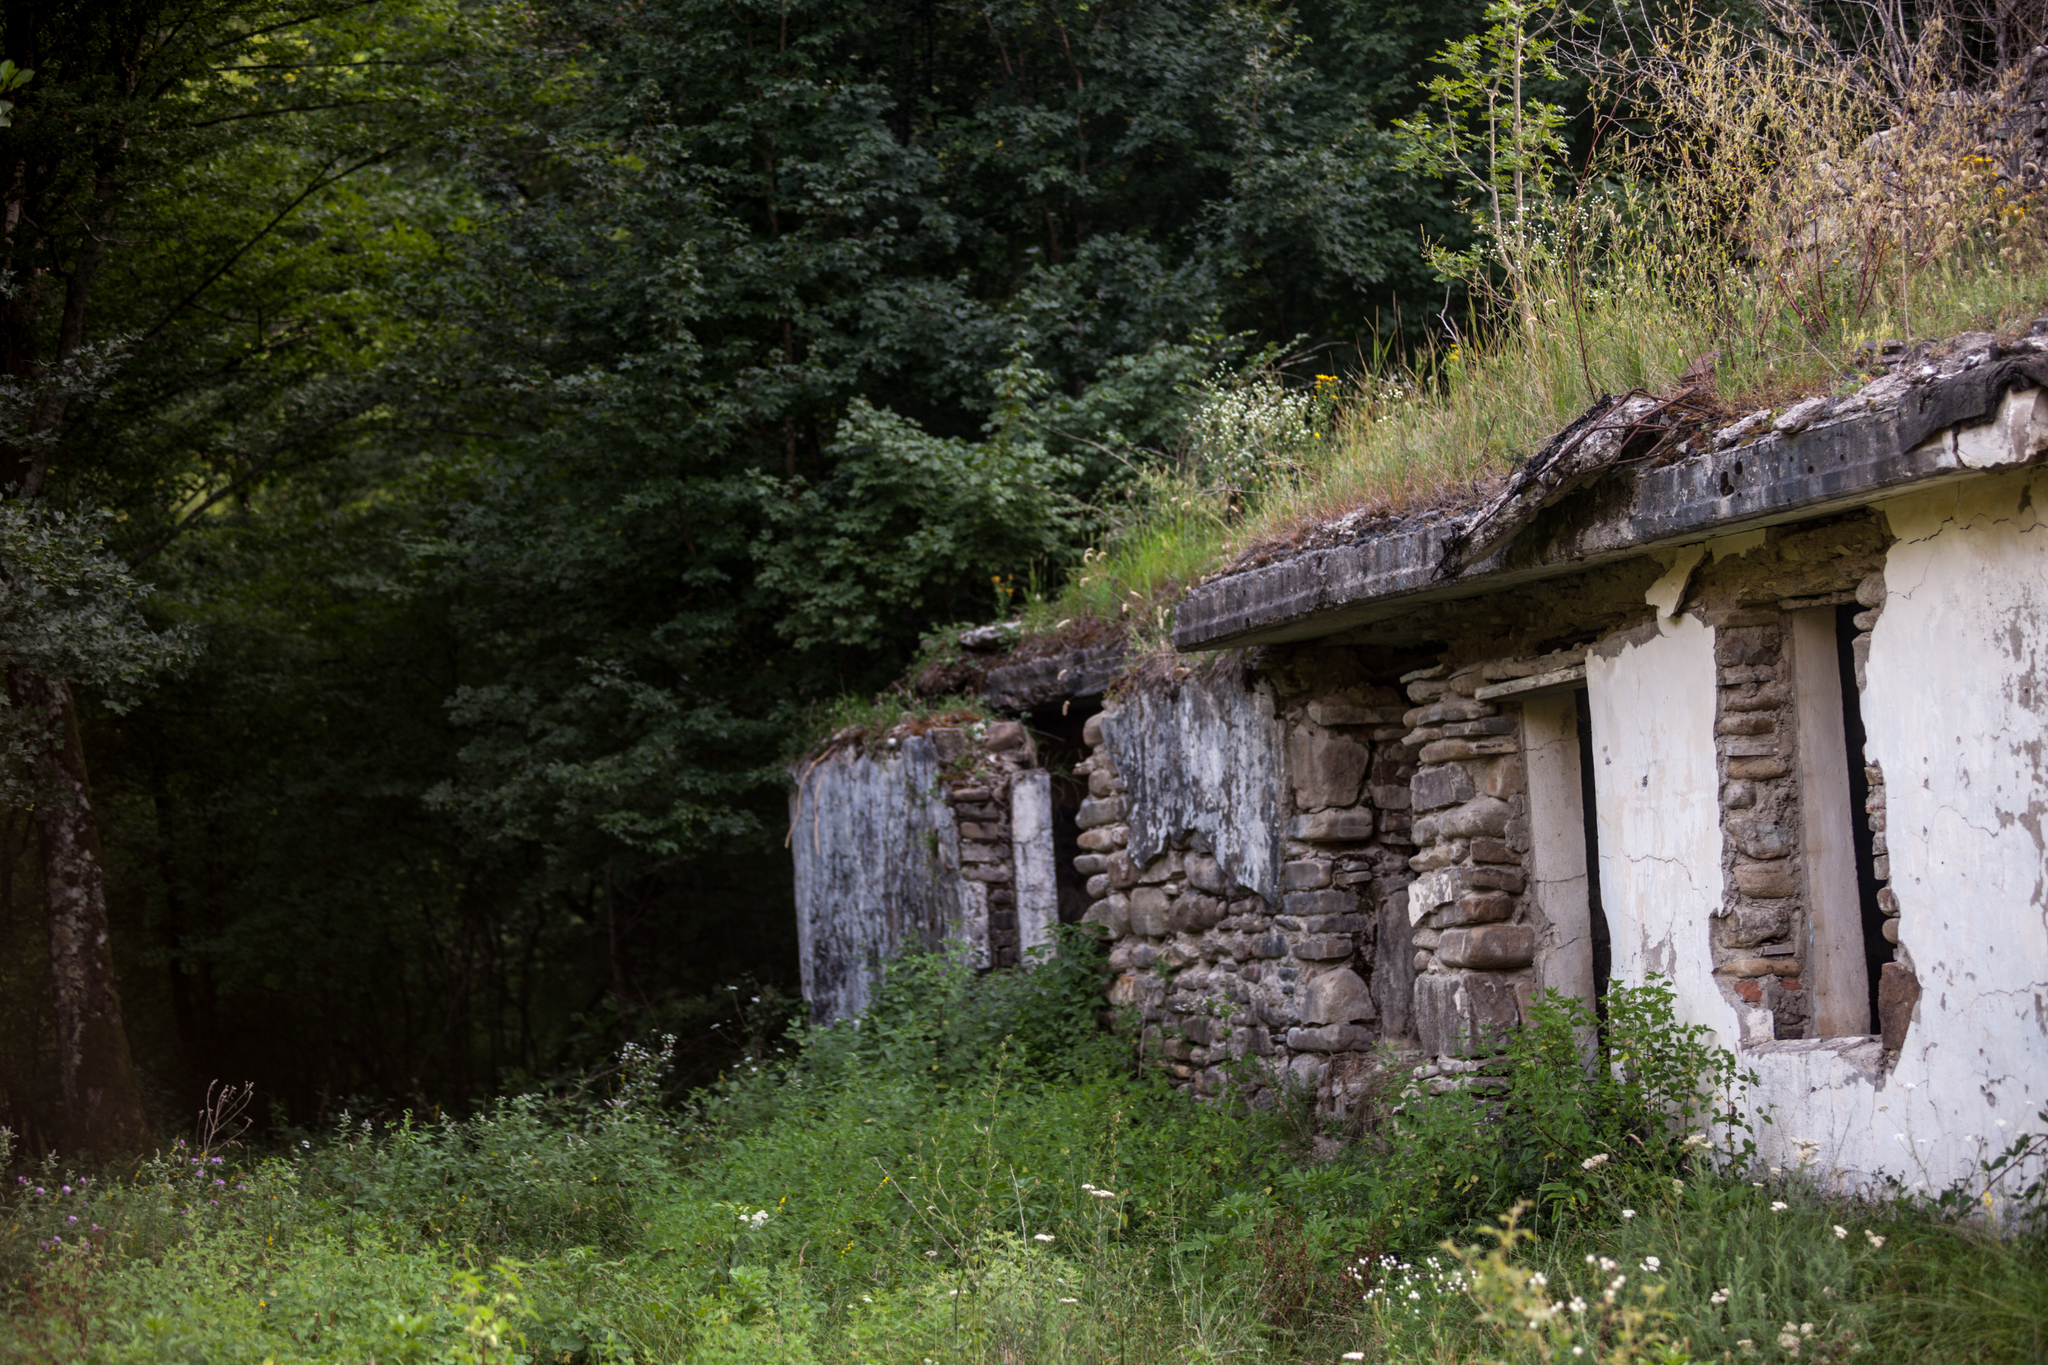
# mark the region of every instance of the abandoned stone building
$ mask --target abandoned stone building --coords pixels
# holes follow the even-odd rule
[[[884,961],[905,947],[956,938],[985,966],[1018,963],[1061,922],[1093,922],[1109,937],[1109,1000],[1142,1013],[1146,1052],[1199,1092],[1216,1091],[1231,1058],[1312,1087],[1332,1110],[1354,1102],[1387,1047],[1424,1086],[1470,1079],[1546,988],[1598,1002],[1613,984],[1669,978],[1683,1019],[1707,1025],[1755,1073],[1766,1160],[1817,1142],[1820,1168],[1849,1188],[1887,1177],[1939,1187],[1961,1176],[2048,1105],[2048,462],[2048,321],[2020,340],[1978,335],[1878,356],[1862,391],[1703,425],[1684,401],[1635,395],[1598,404],[1479,505],[1325,526],[1295,548],[1202,582],[1176,605],[1172,656],[1135,659],[1114,641],[989,668],[989,705],[1014,721],[908,724],[873,746],[830,749],[799,771],[791,805],[805,989],[816,1019],[858,1014]]]

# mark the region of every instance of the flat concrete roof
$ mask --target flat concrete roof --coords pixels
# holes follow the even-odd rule
[[[1481,515],[1481,508],[1332,548],[1305,551],[1267,566],[1214,578],[1191,589],[1176,607],[1174,642],[1182,651],[1282,643],[1325,637],[1436,602],[1481,596],[1639,554],[1858,508],[1899,490],[2038,459],[2033,443],[2048,435],[2048,412],[2018,432],[1963,439],[1960,432],[1990,422],[2008,392],[2048,388],[2048,338],[2036,336],[2006,351],[1985,339],[1983,350],[1957,350],[1946,367],[1926,365],[1922,374],[1889,374],[1802,431],[1772,431],[1660,467],[1614,467],[1565,489],[1493,552],[1460,571],[1448,566]]]

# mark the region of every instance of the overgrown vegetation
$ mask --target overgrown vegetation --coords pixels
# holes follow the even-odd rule
[[[1859,1202],[1817,1194],[1809,1171],[1757,1167],[1730,1112],[1742,1085],[1728,1056],[1674,1021],[1659,985],[1615,993],[1605,1066],[1586,1068],[1592,1020],[1553,997],[1490,1077],[1497,1089],[1428,1095],[1395,1082],[1339,1149],[1295,1095],[1265,1109],[1191,1100],[1129,1064],[1126,1035],[1097,1029],[1099,948],[1073,936],[1036,970],[981,977],[943,957],[898,962],[861,1026],[817,1030],[748,1056],[718,1084],[669,1108],[655,1055],[630,1048],[603,1103],[508,1099],[471,1119],[341,1120],[330,1133],[269,1152],[219,1140],[165,1151],[136,1169],[81,1179],[45,1162],[6,1196],[0,1255],[6,1297],[0,1352],[34,1361],[1134,1361],[1232,1358],[1413,1360],[2039,1360],[2048,1345],[2048,1251],[2039,1222],[2041,1192],[1997,1188],[2010,1237],[1993,1235],[1976,1186],[1941,1200]]]
[[[1477,22],[1479,0],[1420,7],[1384,0],[879,6],[831,0],[53,0],[0,13],[10,123],[1,124],[0,495],[46,506],[9,526],[87,528],[106,603],[143,602],[144,621],[105,617],[106,659],[83,658],[48,611],[8,638],[7,667],[60,667],[79,700],[81,802],[71,803],[106,871],[106,954],[139,1080],[119,1128],[179,1125],[215,1076],[257,1080],[278,1124],[481,1104],[504,1087],[584,1072],[626,1040],[740,1025],[719,986],[748,975],[788,998],[797,978],[785,833],[788,749],[815,709],[897,678],[937,624],[1002,616],[1094,539],[1132,453],[1171,447],[1199,379],[1299,335],[1344,346],[1400,296],[1432,287],[1413,240],[1463,230],[1441,187],[1399,165],[1383,129],[1415,106],[1430,53]],[[69,1141],[61,1020],[115,1014],[53,1000],[37,830],[22,809],[0,820],[0,1119],[42,1146]],[[48,579],[47,545],[0,536],[0,576]],[[718,1049],[686,1059],[708,1081]]]
[[[1480,32],[1444,48],[1429,107],[1401,124],[1407,164],[1458,184],[1471,217],[1469,246],[1429,252],[1439,275],[1467,301],[1418,349],[1376,348],[1339,377],[1253,370],[1210,380],[1173,458],[1143,471],[1115,528],[1034,621],[1085,613],[1153,619],[1151,638],[1164,637],[1172,593],[1217,569],[1279,553],[1321,525],[1342,521],[1352,536],[1395,516],[1469,502],[1605,394],[1694,391],[1706,420],[1855,388],[1871,376],[1872,342],[1939,339],[1972,329],[2021,334],[2048,309],[2048,217],[1987,150],[2023,69],[2016,60],[1986,60],[1971,16],[1955,6],[1921,6],[1903,27],[1823,17],[1786,0],[1764,4],[1760,26],[1687,5],[1634,33],[1624,24],[1587,37],[1584,11],[1501,0]],[[1219,466],[1210,433],[1244,411],[1250,394],[1269,423],[1250,451]],[[1581,110],[1554,102],[1576,79],[1590,92]],[[1594,128],[1582,148],[1565,137],[1574,116]]]

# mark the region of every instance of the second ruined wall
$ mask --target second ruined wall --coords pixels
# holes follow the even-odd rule
[[[1341,1110],[1369,1085],[1375,1047],[1405,1040],[1411,1029],[1413,973],[1403,899],[1408,879],[1410,758],[1400,746],[1404,700],[1328,651],[1304,651],[1254,669],[1224,669],[1165,688],[1143,689],[1108,707],[1085,731],[1091,800],[1081,809],[1081,870],[1094,898],[1087,915],[1110,939],[1111,1001],[1140,1012],[1145,1050],[1199,1092],[1219,1091],[1232,1076],[1254,1091],[1286,1083],[1316,1092],[1326,1106]]]
[[[1058,905],[1044,850],[1075,836],[1088,920],[1108,937],[1109,1001],[1137,1011],[1145,1056],[1200,1093],[1300,1085],[1338,1113],[1403,1085],[1491,1087],[1502,1039],[1547,987],[1590,999],[1611,982],[1669,981],[1681,1021],[1706,1025],[1756,1075],[1762,1156],[1785,1166],[1810,1149],[1832,1183],[1857,1188],[1888,1178],[1937,1188],[1968,1174],[2048,1101],[2048,633],[2048,475],[1983,473],[1838,515],[1636,556],[1541,585],[1450,603],[1341,641],[1271,647],[1162,683],[1134,686],[1080,729],[1078,835],[1044,830],[1032,792],[1055,780],[1023,734],[914,737],[889,756],[834,755],[807,777],[792,830],[805,920],[806,988],[816,1008],[853,1012],[892,945],[959,937],[990,967],[1017,960]]]

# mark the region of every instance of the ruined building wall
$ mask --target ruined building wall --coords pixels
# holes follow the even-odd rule
[[[875,963],[899,946],[959,937],[990,967],[1017,960],[1059,912],[1047,848],[1072,837],[1087,920],[1107,938],[1108,999],[1139,1014],[1142,1053],[1199,1094],[1299,1084],[1341,1114],[1379,1085],[1379,1059],[1398,1055],[1406,1079],[1432,1090],[1491,1086],[1502,1040],[1547,986],[1591,999],[1601,984],[1669,980],[1680,1020],[1704,1025],[1756,1075],[1762,1157],[1785,1166],[1810,1141],[1824,1178],[1851,1189],[1890,1179],[1939,1187],[1959,1177],[2048,1102],[2048,562],[2048,474],[2011,466],[2048,448],[2032,389],[2000,399],[1997,421],[1932,434],[1956,462],[1911,492],[1684,546],[1659,545],[1546,579],[1351,622],[1321,638],[1220,655],[1199,670],[1144,670],[1079,731],[1086,796],[1070,819],[1036,794],[1055,783],[1021,726],[915,737],[885,756],[834,755],[806,774],[793,810],[809,997],[821,1012],[857,1010]],[[1057,695],[1032,693],[1033,715],[1065,709]],[[1075,665],[1037,662],[1050,688]]]
[[[969,730],[949,725],[882,739],[874,753],[858,742],[833,747],[801,771],[791,798],[790,845],[794,863],[801,980],[813,1022],[826,1023],[864,1011],[886,963],[905,952],[958,943],[974,967],[1012,966],[1049,941],[1058,914],[1049,777],[1024,726],[1005,720]]]
[[[1090,800],[1080,813],[1083,872],[1095,899],[1087,915],[1110,939],[1111,1001],[1141,1012],[1144,1048],[1203,1094],[1222,1088],[1231,1063],[1254,1092],[1287,1077],[1340,1111],[1365,1083],[1372,1049],[1384,1040],[1403,1041],[1410,1027],[1411,967],[1402,898],[1408,878],[1408,757],[1399,747],[1399,694],[1357,679],[1282,666],[1251,677],[1230,673],[1136,694],[1088,725]]]
[[[936,945],[961,918],[958,828],[939,784],[940,759],[932,740],[919,735],[903,742],[895,753],[872,759],[854,748],[831,753],[807,770],[791,799],[790,845],[794,861],[801,983],[815,1022],[827,1022],[861,1013],[883,964],[909,948]]]

